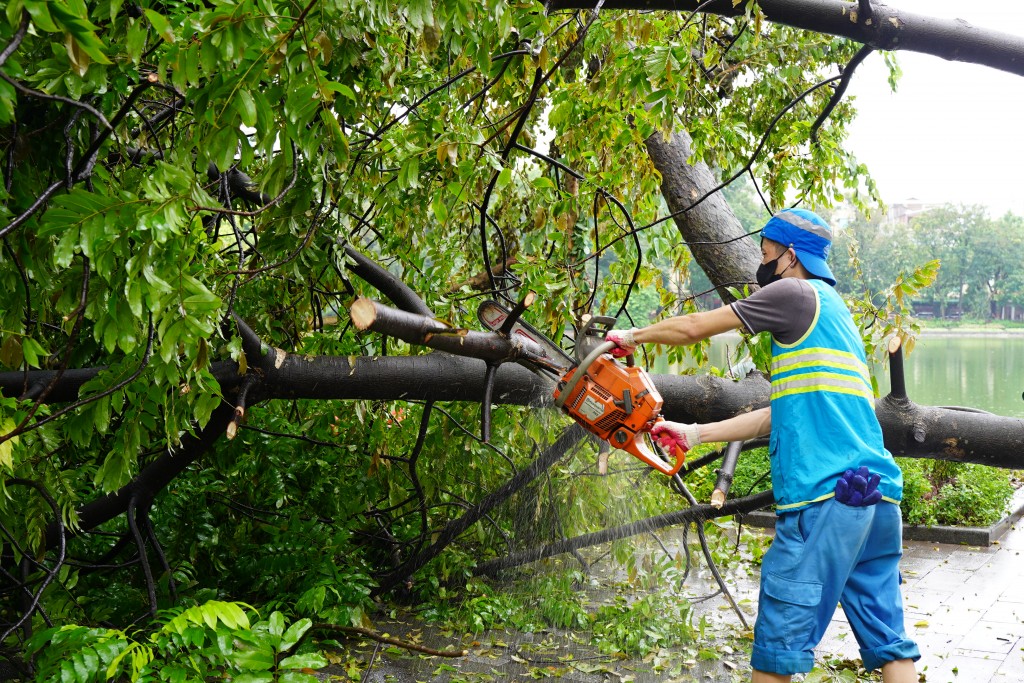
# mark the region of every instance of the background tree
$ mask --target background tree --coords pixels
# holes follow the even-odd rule
[[[954,302],[961,313],[964,309],[964,302],[976,271],[973,234],[977,226],[983,231],[987,220],[983,207],[955,207],[949,205],[927,211],[912,220],[912,227],[917,243],[928,249],[933,257],[939,259],[941,266],[934,287],[941,307]],[[975,287],[970,296],[975,297],[979,282],[974,280]]]

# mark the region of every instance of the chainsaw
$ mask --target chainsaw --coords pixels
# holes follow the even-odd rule
[[[685,451],[677,446],[669,454],[650,437],[650,430],[663,419],[660,414],[664,402],[647,372],[636,365],[632,353],[625,358],[625,363],[618,362],[609,352],[616,346],[603,340],[615,323],[615,318],[600,316],[588,317],[575,339],[575,358],[571,357],[550,339],[495,301],[486,300],[478,308],[478,318],[488,329],[526,338],[541,348],[543,356],[536,362],[524,361],[530,370],[555,379],[554,404],[590,432],[613,447],[627,452],[665,475],[673,476],[682,468],[685,460]]]

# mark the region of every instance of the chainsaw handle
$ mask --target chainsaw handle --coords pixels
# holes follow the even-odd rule
[[[684,466],[686,451],[676,444],[672,447],[674,462],[665,459],[662,455],[669,455],[650,438],[649,432],[642,431],[635,434],[634,440],[620,447],[660,472],[668,476],[673,476]],[[657,452],[649,446],[653,445]]]
[[[580,363],[565,387],[560,393],[554,402],[555,407],[562,408],[566,400],[570,396],[581,379],[587,372],[592,364],[596,360],[602,355],[609,352],[617,346],[614,342],[606,341],[595,347]]]

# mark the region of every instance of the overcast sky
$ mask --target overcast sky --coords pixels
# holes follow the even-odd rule
[[[887,204],[913,197],[926,201],[986,205],[994,217],[1008,211],[1024,216],[1024,78],[978,65],[950,62],[929,55],[902,51],[897,53],[904,74],[894,94],[888,87],[882,58],[874,53],[858,68],[847,94],[855,96],[859,114],[845,146],[869,167]],[[889,0],[886,5],[917,14],[963,19],[972,25],[1024,36],[1024,0]]]

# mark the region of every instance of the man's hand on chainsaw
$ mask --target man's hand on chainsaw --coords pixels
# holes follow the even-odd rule
[[[697,424],[689,424],[667,421],[660,421],[653,426],[650,431],[651,437],[665,450],[671,453],[676,446],[685,452],[701,443],[699,428]]]
[[[612,342],[617,346],[610,351],[613,357],[620,358],[633,354],[638,345],[634,338],[633,334],[636,328],[631,328],[628,330],[613,330],[608,332],[605,337],[605,341]]]

